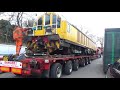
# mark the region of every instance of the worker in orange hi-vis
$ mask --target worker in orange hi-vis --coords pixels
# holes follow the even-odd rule
[[[23,27],[15,26],[13,33],[13,39],[15,40],[16,44],[16,56],[19,56],[20,52],[23,42],[24,36],[27,35],[26,31],[28,30],[26,29],[21,28]]]

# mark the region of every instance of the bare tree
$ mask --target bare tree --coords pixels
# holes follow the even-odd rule
[[[97,43],[98,41],[103,49],[104,38],[102,37],[97,37]]]
[[[88,29],[85,33],[85,35],[88,35],[89,33]]]
[[[2,26],[3,27],[3,26],[7,28],[2,28],[1,27],[0,33],[2,34],[0,38],[4,41],[7,42],[5,41],[9,42],[11,40],[12,42],[12,35],[13,27],[12,26],[17,25],[23,27],[23,22],[26,21],[25,23],[26,23],[25,27],[26,26],[28,25],[26,24],[30,24],[28,26],[30,26],[32,27],[35,19],[34,15],[35,17],[35,13],[31,12],[33,13],[28,12],[30,13],[26,12],[0,12],[0,17],[2,20],[6,20],[10,22],[11,26],[12,27],[10,30],[9,26],[7,27],[6,24],[1,24]],[[5,32],[4,34],[3,36],[3,32]]]
[[[17,12],[3,12],[3,13],[0,13],[0,16],[3,17],[3,21],[5,18],[7,20],[6,23],[4,24],[5,28],[2,28],[6,33],[4,33],[4,35],[5,37],[4,38],[5,38],[5,42],[8,43],[8,41],[9,39],[8,39],[10,36],[11,35],[12,31],[10,30],[10,27],[9,27],[10,25],[7,24],[7,21],[9,22],[15,21],[15,18],[18,18],[18,19],[16,19],[16,20],[18,20],[18,23],[17,24],[20,24],[19,26],[22,25],[22,19],[21,19],[22,13],[20,13],[18,17],[15,16],[19,14]],[[21,20],[21,21],[20,21]]]
[[[2,18],[11,22],[11,23],[19,26],[23,26],[22,25],[24,19],[28,20],[32,18],[33,19],[35,15],[30,15],[33,13],[23,12],[2,12],[1,14],[0,12],[0,16],[5,18]]]
[[[17,25],[22,27],[22,18],[23,12],[18,12],[16,19],[17,19]]]
[[[10,23],[13,19],[15,15],[15,12],[13,12],[13,13],[9,15],[9,17],[8,21],[10,21]]]
[[[91,39],[95,41],[96,41],[95,38],[96,40],[96,35],[91,34],[87,29],[84,34],[90,38]]]

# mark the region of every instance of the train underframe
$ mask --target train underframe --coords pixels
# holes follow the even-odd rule
[[[56,34],[52,35],[38,36],[28,36],[26,42],[26,48],[27,46],[26,50],[26,54],[28,54],[28,55],[37,53],[38,54],[43,54],[56,55],[54,54],[61,55],[73,55],[71,54],[76,55],[92,55],[96,52],[95,51],[87,47],[85,47],[70,41],[61,39],[60,38],[58,34]]]

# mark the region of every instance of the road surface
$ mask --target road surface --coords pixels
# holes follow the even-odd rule
[[[92,63],[84,67],[80,67],[78,71],[73,71],[71,75],[62,75],[61,79],[62,78],[105,78],[105,76],[102,69],[103,69],[102,62],[102,58],[94,60],[93,59]],[[10,73],[2,73],[1,75],[0,73],[0,78],[22,78],[14,75],[15,74]]]
[[[105,74],[103,73],[103,69],[102,58],[98,58],[100,59],[93,60],[92,63],[84,67],[80,67],[78,71],[73,71],[71,75],[63,75],[62,78],[105,78]]]

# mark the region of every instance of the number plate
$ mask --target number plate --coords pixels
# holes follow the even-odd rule
[[[0,66],[7,67],[20,68],[22,68],[22,63],[21,62],[11,61],[0,61]]]

